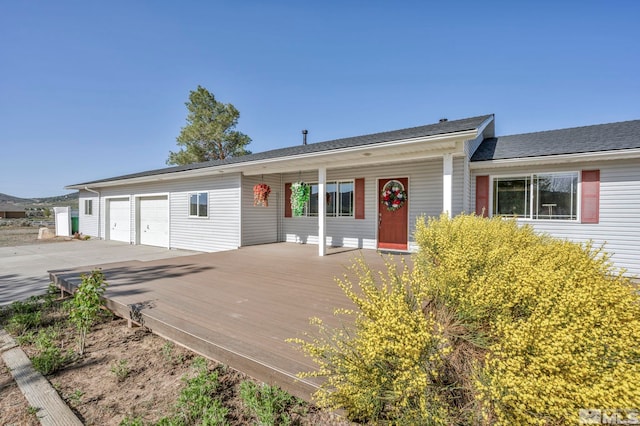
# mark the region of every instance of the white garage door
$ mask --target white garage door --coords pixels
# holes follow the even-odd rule
[[[144,197],[139,199],[139,244],[165,247],[169,247],[168,216],[168,200],[166,196],[156,196],[152,197]]]
[[[108,239],[113,240],[127,242],[131,242],[130,225],[130,206],[129,199],[112,199],[108,200]]]

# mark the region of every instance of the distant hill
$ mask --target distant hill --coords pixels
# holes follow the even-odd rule
[[[0,193],[0,203],[8,203],[23,207],[38,206],[49,206],[53,205],[64,206],[68,205],[73,206],[77,206],[78,200],[78,191],[70,194],[39,198],[22,198]]]
[[[21,198],[1,193],[0,194],[0,203],[10,203],[14,204],[15,203],[30,202],[31,200]]]

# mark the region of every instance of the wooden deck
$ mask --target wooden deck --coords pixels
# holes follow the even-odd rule
[[[317,246],[286,243],[243,247],[238,250],[143,262],[136,261],[103,265],[102,269],[109,285],[105,295],[108,307],[121,316],[132,319],[164,337],[267,383],[276,384],[298,397],[308,400],[319,384],[317,380],[296,378],[296,373],[315,369],[313,362],[284,339],[301,336],[302,331],[316,331],[309,324],[309,317],[319,317],[331,324],[340,324],[333,314],[335,308],[352,306],[333,279],[344,276],[355,257],[362,256],[373,269],[384,270],[384,258],[374,250],[328,249],[328,256],[318,257]],[[80,283],[80,270],[66,270],[51,272],[53,282],[68,292]]]

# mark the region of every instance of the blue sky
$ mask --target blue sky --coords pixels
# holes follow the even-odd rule
[[[453,119],[496,113],[496,133],[502,135],[635,119],[640,119],[640,2],[636,1],[367,1],[107,1],[0,1],[0,192],[23,197],[39,197],[63,194],[65,185],[163,167],[184,122],[189,91],[202,84],[220,101],[234,104],[241,112],[238,129],[254,139],[248,149],[257,152],[301,143],[301,129],[309,129],[309,143],[433,123],[443,116]]]

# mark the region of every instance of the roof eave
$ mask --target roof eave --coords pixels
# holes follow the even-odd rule
[[[423,143],[450,143],[452,151],[456,149],[456,142],[475,138],[479,133],[478,128],[469,130],[444,134],[390,141],[308,153],[229,164],[205,167],[183,171],[156,174],[131,178],[118,179],[83,183],[65,186],[67,190],[82,190],[88,188],[98,188],[160,181],[229,173],[239,173],[247,170],[275,164],[279,164],[294,163],[301,160],[315,160],[320,164],[334,157],[342,156],[348,153],[358,153],[370,151],[377,151]],[[299,170],[298,166],[291,164],[291,170]],[[312,168],[307,163],[306,168]]]
[[[601,161],[628,159],[640,158],[640,148],[635,148],[631,149],[626,149],[609,151],[587,152],[583,153],[561,154],[540,156],[490,160],[474,161],[470,161],[470,168],[474,170],[532,165],[541,165]]]

